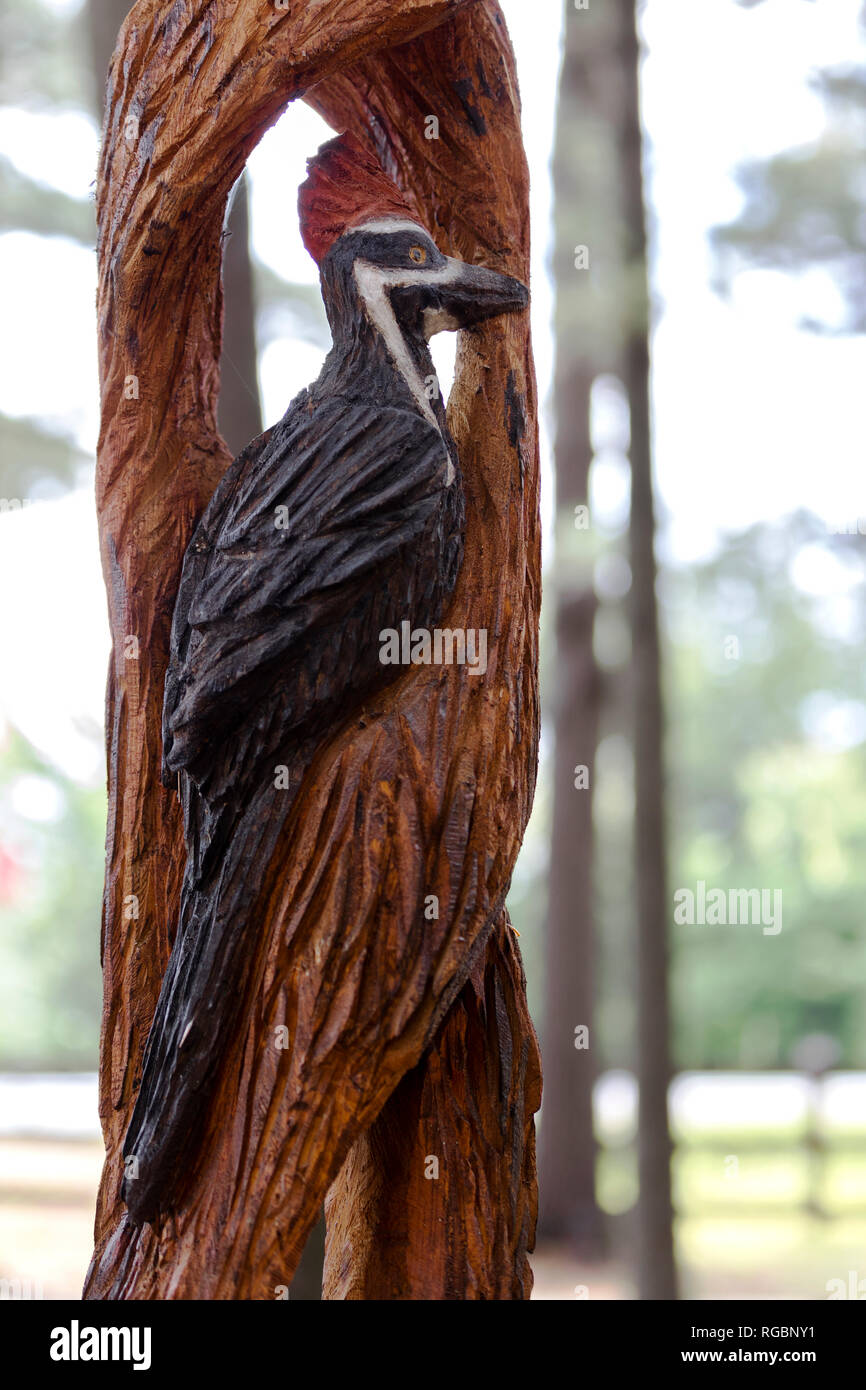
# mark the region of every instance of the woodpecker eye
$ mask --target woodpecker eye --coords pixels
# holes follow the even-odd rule
[[[410,248],[409,255],[411,260],[415,263],[420,265],[425,263],[427,259],[427,252],[425,248],[419,245],[415,245]]]

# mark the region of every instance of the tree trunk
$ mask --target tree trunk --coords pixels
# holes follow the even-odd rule
[[[559,594],[556,627],[557,694],[553,818],[546,949],[547,961],[545,1030],[546,1094],[541,1153],[541,1232],[544,1238],[566,1242],[578,1257],[597,1260],[604,1250],[603,1218],[595,1198],[596,1146],[593,1121],[593,1089],[597,1071],[594,1017],[595,955],[593,900],[593,838],[591,789],[594,776],[599,706],[599,682],[591,645],[597,601],[590,590],[577,595]],[[577,787],[579,765],[587,769],[588,782]]]
[[[231,452],[236,455],[263,430],[262,411],[258,385],[254,287],[249,246],[248,183],[245,172],[232,191],[224,245],[222,276],[224,303],[224,329],[220,368],[220,387],[218,407],[218,427]]]
[[[122,24],[130,8],[130,0],[88,0],[86,16],[88,38],[91,62],[92,108],[98,119],[102,120],[109,66]]]
[[[649,321],[646,226],[643,196],[643,146],[639,98],[640,49],[634,0],[619,0],[623,71],[626,76],[620,133],[620,156],[625,204],[627,283],[632,286],[631,322],[623,359],[623,373],[630,409],[631,512],[630,541],[632,576],[631,601],[632,665],[634,684],[635,834],[635,883],[637,903],[639,1139],[638,1268],[639,1297],[667,1301],[678,1296],[673,1243],[668,1092],[671,1078],[668,966],[668,913],[665,775],[663,753],[664,729],[654,544],[655,530],[651,444]]]
[[[443,1297],[526,1297],[534,1219],[533,1112],[538,1102],[538,1059],[503,903],[532,800],[537,750],[537,624],[540,583],[536,401],[527,318],[511,315],[462,338],[449,418],[464,469],[467,507],[466,555],[447,621],[490,633],[487,673],[473,677],[465,666],[413,667],[358,723],[323,740],[255,897],[261,982],[221,1075],[208,1137],[180,1209],[151,1226],[132,1227],[120,1197],[121,1149],[176,919],[184,853],[176,796],[159,785],[160,717],[170,622],[181,561],[193,527],[230,459],[216,428],[221,311],[220,245],[225,199],[256,141],[292,98],[306,93],[334,124],[366,139],[445,251],[527,277],[527,173],[520,138],[513,56],[495,0],[340,0],[283,10],[258,2],[215,14],[202,0],[166,12],[153,0],[139,0],[124,26],[111,73],[98,191],[99,341],[103,416],[98,458],[97,501],[114,647],[108,689],[109,825],[103,931],[104,996],[100,1107],[107,1150],[86,1296],[97,1298],[272,1298],[288,1284],[328,1189],[358,1144],[329,1207],[344,1244],[356,1245],[353,1172],[363,1169],[364,1134],[390,1104],[418,1118],[399,1151],[409,1165],[427,1146],[427,1097],[436,1094],[446,1181],[438,1192],[468,1233],[460,1274],[439,1279]],[[448,1266],[448,1222],[432,1233],[442,1259],[413,1231],[394,1238],[404,1251],[410,1297],[428,1297],[425,1265]],[[327,1278],[334,1295],[402,1297],[359,1253],[357,1271]],[[467,1151],[452,1093],[465,1057],[476,1075],[472,1117],[484,1152]],[[367,1201],[363,1216],[386,1235],[396,1230],[396,1215]],[[489,1197],[479,1209],[471,1183],[476,1164],[483,1164]],[[277,1053],[270,1039],[286,1024],[293,1046]],[[423,903],[431,893],[440,901],[439,919],[425,921]],[[441,139],[427,140],[429,114],[439,119]]]
[[[557,595],[553,828],[545,941],[547,962],[545,1023],[546,1097],[540,1156],[541,1180],[540,1235],[566,1243],[581,1258],[598,1259],[605,1247],[604,1221],[595,1196],[596,1145],[593,1121],[593,1090],[598,1071],[598,1044],[595,1028],[595,972],[596,940],[593,883],[593,795],[600,709],[600,682],[593,649],[595,602],[589,546],[579,550],[575,508],[588,504],[588,477],[593,453],[590,434],[591,393],[595,378],[615,365],[611,333],[617,318],[600,313],[598,278],[576,265],[578,246],[586,246],[593,268],[611,242],[619,216],[604,147],[610,138],[611,62],[615,55],[615,32],[603,7],[580,13],[566,0],[563,55],[553,167],[555,236],[554,271],[556,289],[555,444],[557,531],[555,579]],[[576,787],[576,768],[586,768],[586,783]],[[577,1028],[588,1030],[585,1038],[574,1036]]]

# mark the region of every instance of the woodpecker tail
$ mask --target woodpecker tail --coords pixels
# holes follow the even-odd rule
[[[211,806],[190,783],[184,789],[189,855],[182,893],[179,924],[145,1049],[141,1083],[124,1144],[123,1197],[133,1223],[150,1222],[175,1203],[203,1135],[224,1056],[235,1031],[256,970],[259,954],[252,915],[261,875],[269,861],[294,799],[293,790],[268,786],[255,795],[242,813]]]

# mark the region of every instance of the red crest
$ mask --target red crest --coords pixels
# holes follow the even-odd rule
[[[387,218],[407,219],[418,222],[418,217],[395,184],[384,172],[373,154],[352,133],[346,132],[323,145],[307,164],[307,178],[300,187],[298,203],[302,240],[318,265],[335,241],[347,231],[366,222]]]

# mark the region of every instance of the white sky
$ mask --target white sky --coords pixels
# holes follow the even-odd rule
[[[682,560],[708,553],[721,533],[806,506],[833,521],[863,515],[861,406],[866,348],[862,339],[828,340],[798,330],[798,317],[828,299],[827,287],[815,276],[802,285],[776,274],[756,271],[740,278],[730,304],[720,302],[709,289],[709,227],[734,215],[740,203],[733,174],[738,162],[815,138],[822,130],[822,107],[806,83],[812,69],[854,57],[859,0],[771,0],[748,12],[725,0],[649,0],[645,23],[644,113],[652,145],[654,287],[663,309],[653,343],[656,464],[667,555]],[[30,739],[76,777],[101,778],[102,760],[77,730],[82,717],[101,720],[108,641],[90,488],[0,519],[0,650],[0,714],[17,723]],[[39,414],[92,450],[98,423],[94,326],[95,267],[92,253],[63,239],[0,233],[0,409],[13,416]],[[539,386],[543,397],[550,385],[549,174],[561,10],[560,0],[502,0],[516,49],[533,186],[534,250],[533,309]],[[316,116],[300,103],[265,138],[251,161],[254,244],[259,257],[291,279],[315,281],[315,270],[298,237],[295,204],[306,158],[328,133]],[[0,150],[32,176],[68,193],[87,196],[95,174],[97,132],[85,117],[41,115],[0,107]],[[266,349],[260,371],[266,418],[270,423],[318,371],[321,355],[308,345],[282,339]],[[450,354],[445,334],[438,340],[444,376]],[[545,513],[549,513],[550,478],[547,466]],[[55,10],[78,0],[52,0]]]

